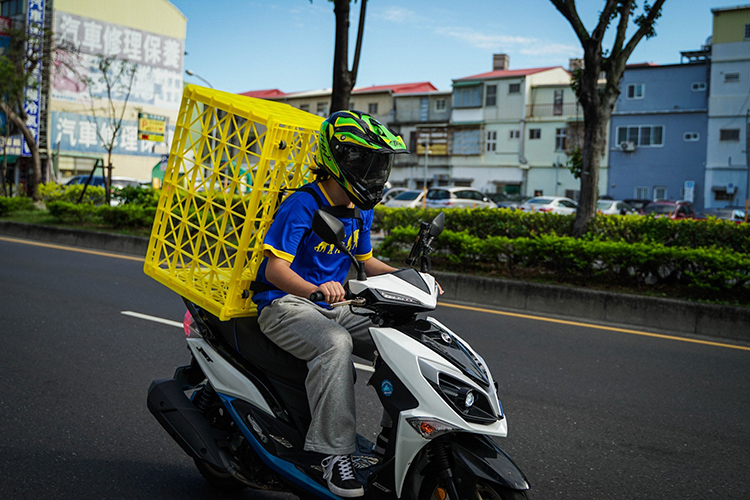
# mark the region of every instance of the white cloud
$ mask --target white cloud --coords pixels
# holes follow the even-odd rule
[[[390,22],[403,24],[404,23],[412,23],[418,15],[415,11],[400,7],[388,7],[384,9],[376,11],[372,13],[373,17]]]

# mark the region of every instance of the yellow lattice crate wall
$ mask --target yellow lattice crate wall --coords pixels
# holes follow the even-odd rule
[[[256,314],[249,287],[261,264],[263,239],[285,189],[298,187],[312,180],[318,133],[322,118],[284,104],[246,97],[197,86],[190,85],[185,88],[144,267],[145,273],[176,292],[223,319]]]

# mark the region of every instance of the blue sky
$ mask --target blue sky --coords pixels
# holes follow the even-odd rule
[[[379,85],[431,81],[439,90],[449,90],[453,79],[491,71],[493,53],[509,53],[511,69],[547,66],[567,66],[569,58],[582,56],[581,48],[569,24],[548,0],[401,0],[369,0],[361,61],[356,86]],[[331,87],[334,38],[333,4],[325,0],[211,0],[170,0],[188,18],[185,66],[208,81],[217,89],[233,92],[278,88],[286,93]],[[680,63],[680,51],[700,49],[712,32],[712,8],[739,5],[725,0],[668,0],[657,26],[657,37],[641,42],[629,62]],[[604,0],[577,0],[578,10],[587,28],[591,31]],[[351,66],[360,2],[352,5],[349,62]],[[204,84],[199,79],[185,75],[186,82]]]

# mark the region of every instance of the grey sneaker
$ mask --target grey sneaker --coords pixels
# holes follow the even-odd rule
[[[352,459],[350,455],[331,455],[322,460],[321,465],[324,470],[324,478],[330,491],[338,496],[348,498],[359,497],[364,495],[364,489],[354,475]]]

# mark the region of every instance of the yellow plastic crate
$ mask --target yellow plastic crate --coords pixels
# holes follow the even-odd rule
[[[312,180],[318,133],[322,118],[284,104],[246,97],[188,84],[184,92],[144,267],[144,272],[169,288],[223,319],[257,314],[249,288],[261,264],[263,239],[286,188],[296,188]]]

